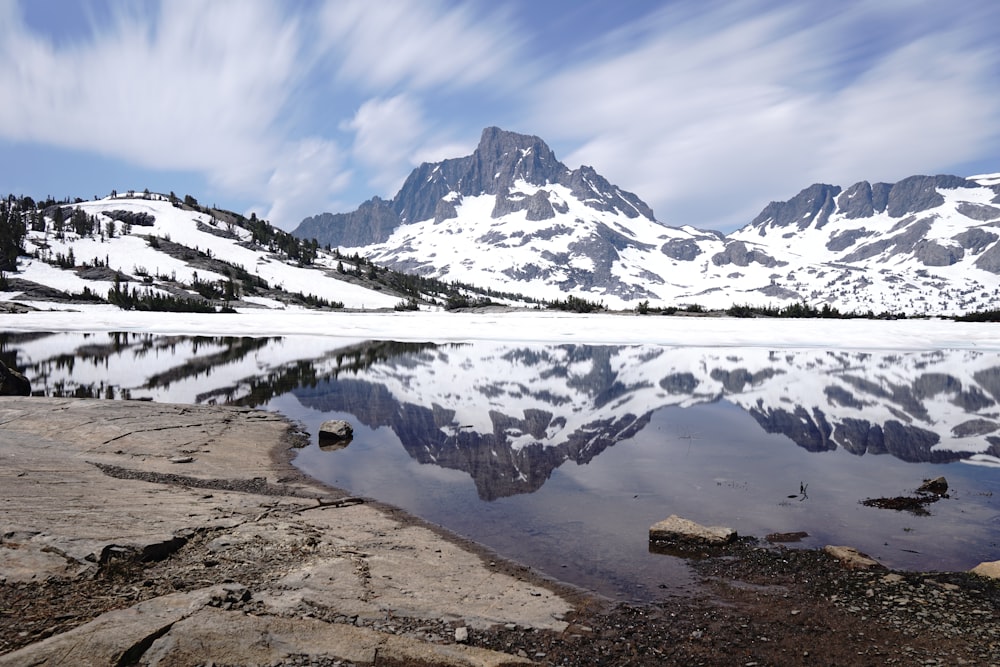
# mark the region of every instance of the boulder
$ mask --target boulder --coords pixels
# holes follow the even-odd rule
[[[925,480],[917,490],[918,493],[934,494],[935,495],[942,496],[946,494],[948,490],[948,484],[945,477],[941,476],[936,478]]]
[[[993,579],[1000,579],[1000,561],[994,561],[992,562],[985,562],[981,563],[971,570],[972,573],[985,577]]]
[[[651,526],[649,530],[649,541],[662,541],[689,544],[703,544],[719,546],[732,542],[737,536],[736,531],[731,528],[719,526],[705,526],[672,514],[670,517]]]
[[[823,548],[827,554],[838,560],[847,568],[853,570],[866,570],[881,566],[877,561],[849,546],[839,546],[828,545]]]
[[[18,371],[6,367],[4,363],[0,361],[0,395],[11,396],[30,396],[31,392],[30,387],[30,383],[26,377]]]
[[[334,450],[341,449],[349,445],[353,437],[353,428],[350,423],[344,420],[328,420],[321,424],[318,435],[319,445],[322,450]]]

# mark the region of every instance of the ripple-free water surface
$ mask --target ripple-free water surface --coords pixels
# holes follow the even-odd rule
[[[268,338],[156,336],[145,334],[28,334],[3,338],[0,352],[45,394],[146,397],[175,402],[235,402],[275,409],[304,424],[314,439],[294,460],[305,472],[351,493],[389,502],[557,578],[616,598],[650,599],[691,582],[685,562],[648,551],[648,527],[671,514],[761,537],[774,532],[807,531],[803,547],[848,543],[892,567],[914,569],[967,569],[982,561],[1000,559],[1000,464],[999,354],[974,351],[880,352],[560,345],[484,342],[443,346],[385,341],[347,343],[323,337]],[[929,506],[930,516],[865,507],[861,499],[912,494],[922,480],[941,475],[948,479],[950,495]],[[314,441],[320,424],[327,419],[348,419],[355,427],[354,441],[345,449],[324,452]]]

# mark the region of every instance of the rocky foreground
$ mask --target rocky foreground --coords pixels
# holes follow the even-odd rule
[[[690,561],[701,579],[698,589],[648,605],[612,605],[543,580],[521,566],[504,562],[393,509],[346,495],[302,477],[288,461],[302,436],[277,415],[240,408],[0,396],[0,665],[496,665],[519,664],[586,665],[749,665],[1000,664],[1000,588],[994,579],[969,573],[901,573],[870,564],[852,570],[828,553],[769,546],[743,537]]]

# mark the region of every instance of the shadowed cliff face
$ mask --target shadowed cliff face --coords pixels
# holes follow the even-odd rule
[[[766,432],[783,436],[810,453],[841,449],[857,456],[887,454],[906,462],[945,462],[976,457],[981,464],[1000,464],[1000,420],[996,417],[1000,388],[1000,354],[974,351],[880,352],[696,348],[667,348],[656,346],[519,345],[488,343],[441,345],[382,341],[319,349],[288,338],[195,337],[136,335],[29,334],[0,336],[0,359],[26,375],[37,392],[55,396],[147,397],[168,402],[262,404],[289,392],[304,406],[322,412],[346,413],[365,426],[390,428],[414,461],[467,472],[484,500],[537,491],[563,463],[589,464],[610,447],[636,436],[659,408],[725,401],[741,406]]]

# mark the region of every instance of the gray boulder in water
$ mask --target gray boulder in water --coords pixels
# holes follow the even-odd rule
[[[318,435],[319,445],[322,450],[334,450],[346,447],[351,441],[353,437],[353,428],[349,422],[342,420],[328,420],[321,424]]]

